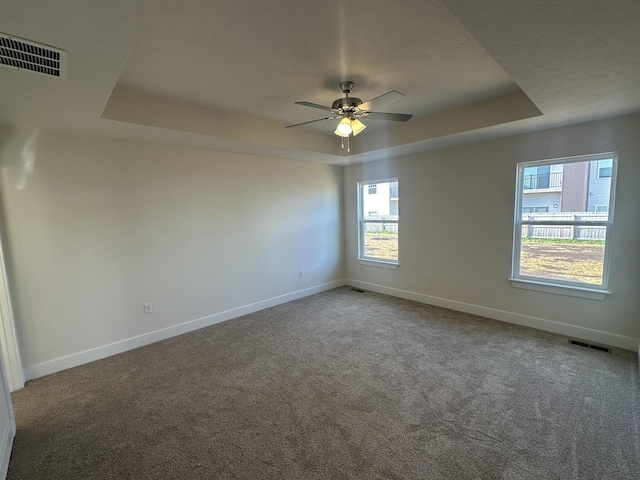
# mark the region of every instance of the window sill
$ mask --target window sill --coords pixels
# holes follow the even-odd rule
[[[378,267],[390,269],[397,269],[400,263],[390,261],[378,260],[366,259],[358,258],[358,263],[362,265]]]
[[[604,290],[582,287],[557,284],[538,281],[526,280],[513,278],[509,278],[512,287],[554,294],[602,301],[605,300],[608,295],[611,295],[611,292]]]

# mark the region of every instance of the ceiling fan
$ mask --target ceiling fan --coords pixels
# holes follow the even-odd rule
[[[285,128],[289,128],[304,125],[321,121],[342,118],[333,134],[343,137],[343,149],[344,147],[344,138],[346,137],[348,141],[350,135],[356,136],[367,127],[359,119],[366,118],[378,120],[405,122],[412,118],[412,114],[387,113],[371,111],[376,108],[385,103],[395,101],[406,96],[400,92],[393,90],[365,102],[356,97],[349,97],[355,83],[349,81],[339,82],[339,87],[345,95],[345,97],[335,100],[331,107],[325,106],[310,102],[295,102],[296,104],[319,109],[331,112],[330,116],[314,120],[308,121],[286,126]]]

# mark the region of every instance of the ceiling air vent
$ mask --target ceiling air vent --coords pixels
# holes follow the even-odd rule
[[[0,65],[31,71],[45,75],[60,78],[65,78],[66,74],[66,62],[67,52],[51,47],[15,37],[0,33]]]

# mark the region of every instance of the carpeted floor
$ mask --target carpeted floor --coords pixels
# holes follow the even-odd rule
[[[7,478],[16,479],[530,479],[638,479],[640,471],[638,377],[636,355],[623,351],[605,353],[567,344],[567,338],[369,292],[361,293],[342,287],[30,382],[12,395],[18,429]]]

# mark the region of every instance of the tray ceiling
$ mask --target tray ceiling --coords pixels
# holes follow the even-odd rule
[[[58,129],[340,164],[405,154],[445,145],[640,111],[640,63],[638,58],[640,3],[629,1],[553,1],[495,0],[484,2],[461,0],[391,2],[384,0],[249,2],[190,0],[184,2],[124,0],[103,3],[60,0],[53,9],[49,2],[9,0],[3,8],[0,31],[68,51],[67,80],[40,78],[27,72],[0,68],[0,123],[35,128]],[[355,82],[353,95],[366,100],[393,89],[406,93],[406,98],[384,106],[383,111],[412,113],[415,117],[406,124],[364,119],[368,129],[353,140],[350,157],[340,149],[340,139],[332,134],[337,120],[284,130],[285,125],[323,117],[323,112],[292,103],[301,100],[327,105],[343,95],[337,87],[342,79]]]

